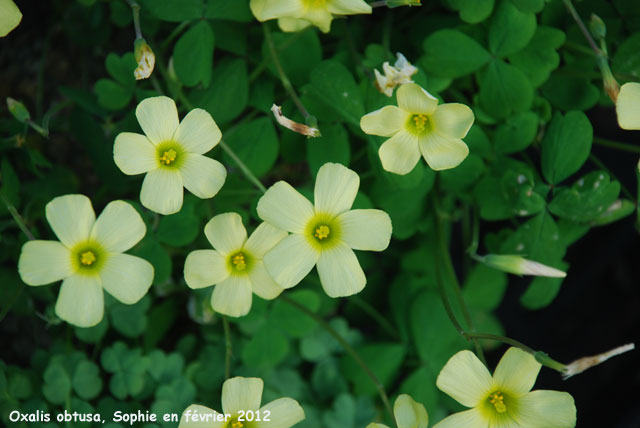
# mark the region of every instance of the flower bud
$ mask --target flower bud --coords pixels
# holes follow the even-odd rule
[[[26,107],[20,102],[10,97],[7,97],[6,101],[8,109],[15,119],[23,123],[30,119],[30,114]]]
[[[589,24],[591,33],[595,38],[600,39],[604,39],[606,36],[606,25],[602,19],[596,14],[591,14],[591,20]]]
[[[489,255],[476,257],[478,260],[491,267],[506,272],[519,275],[527,275],[549,277],[556,277],[561,278],[566,277],[566,273],[557,269],[522,257],[517,255],[500,255],[489,254]]]
[[[149,45],[147,44],[146,40],[142,38],[137,38],[134,44],[134,54],[138,67],[134,71],[134,75],[137,81],[148,78],[152,74],[155,63],[155,56]]]

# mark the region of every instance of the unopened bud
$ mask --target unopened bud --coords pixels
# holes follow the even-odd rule
[[[14,118],[23,123],[30,119],[30,114],[26,107],[20,102],[10,97],[6,97],[6,102],[8,109]]]
[[[606,25],[602,19],[596,14],[592,14],[591,19],[589,24],[591,33],[595,38],[600,39],[604,39],[606,36]]]
[[[421,0],[386,0],[387,7],[392,8],[403,6],[421,6]]]
[[[290,119],[286,117],[282,114],[281,107],[273,104],[270,110],[273,112],[274,116],[279,124],[297,133],[311,137],[321,137],[320,131],[316,128],[303,124],[295,122]]]
[[[635,349],[635,344],[630,343],[600,354],[594,356],[584,357],[574,361],[572,363],[565,365],[562,376],[565,380],[573,376],[581,373],[590,368],[600,364],[613,357],[632,350]]]
[[[475,256],[476,259],[490,267],[510,273],[518,275],[525,275],[562,278],[566,277],[566,273],[557,269],[532,260],[526,259],[518,255],[498,255],[490,254],[485,256]]]
[[[153,71],[155,63],[155,56],[149,45],[147,43],[144,38],[137,38],[134,44],[134,54],[138,67],[134,71],[135,80],[141,80],[150,77]]]

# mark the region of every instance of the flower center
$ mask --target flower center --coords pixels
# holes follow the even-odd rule
[[[497,391],[492,393],[489,396],[489,402],[494,406],[496,411],[499,413],[505,413],[507,410],[506,406],[504,402],[504,396],[501,392]]]
[[[234,267],[237,271],[241,271],[245,270],[247,266],[245,256],[241,251],[233,256],[231,260]],[[238,425],[241,426],[243,425]]]
[[[89,266],[93,264],[96,260],[96,257],[93,251],[86,251],[82,253],[81,253],[79,257],[80,263],[85,266]]]
[[[321,241],[324,239],[328,238],[331,232],[329,227],[327,225],[323,224],[318,226],[315,230],[314,235],[317,239]]]
[[[426,115],[422,114],[416,114],[418,115],[413,115],[412,119],[414,123],[415,128],[419,131],[423,131],[425,130],[425,126],[428,120]]]
[[[326,6],[326,0],[304,0],[305,5],[310,8],[321,8]]]
[[[168,150],[163,152],[160,158],[160,162],[165,165],[169,165],[175,161],[177,157],[177,153],[174,149],[170,149]]]
[[[244,424],[240,421],[236,421],[238,420],[231,422],[231,428],[243,428],[244,426]]]
[[[414,114],[409,117],[406,126],[409,131],[415,134],[419,135],[423,135],[431,131],[432,125],[429,116],[425,114]]]

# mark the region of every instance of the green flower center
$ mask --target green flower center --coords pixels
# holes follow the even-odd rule
[[[241,253],[238,253],[232,257],[232,263],[236,270],[241,271],[245,270],[247,266],[246,264],[246,260],[244,254],[240,252]]]
[[[167,141],[156,146],[158,161],[161,167],[166,168],[175,168],[179,167],[183,160],[185,151],[179,144],[173,141]]]
[[[419,135],[424,135],[432,130],[432,124],[428,115],[424,114],[414,114],[409,117],[406,125],[407,129],[414,134]]]
[[[107,253],[101,245],[94,241],[88,240],[78,244],[71,249],[71,263],[77,273],[92,274],[99,272],[107,257]]]
[[[231,253],[228,257],[228,264],[231,270],[232,274],[240,275],[249,273],[251,267],[252,261],[252,256],[245,251],[236,251],[238,252]]]
[[[160,158],[160,162],[165,165],[169,165],[176,160],[177,154],[176,150],[170,149],[169,150],[164,152]]]
[[[489,402],[493,405],[496,411],[501,414],[506,412],[507,408],[504,402],[504,395],[500,391],[496,391],[492,393],[491,393],[488,398]]]
[[[339,238],[341,230],[339,222],[337,221],[335,217],[328,214],[319,213],[312,217],[305,228],[305,236],[307,236],[309,243],[317,249],[327,249],[339,243]]]

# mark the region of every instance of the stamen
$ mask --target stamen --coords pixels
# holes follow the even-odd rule
[[[330,230],[328,226],[324,225],[321,225],[315,229],[315,231],[314,235],[317,239],[321,240],[325,239],[329,236],[330,232]]]
[[[86,251],[80,255],[80,261],[82,265],[89,266],[93,264],[96,260],[96,258],[95,254],[91,251]]]
[[[413,119],[416,130],[420,131],[424,131],[428,119],[426,115],[422,114],[416,114],[418,115],[414,115],[412,119]]]
[[[504,397],[502,393],[500,392],[495,392],[491,394],[490,393],[489,399],[490,397],[490,403],[494,405],[495,408],[498,413],[505,413],[507,409],[505,404],[504,403]]]
[[[164,152],[160,158],[160,162],[165,165],[169,165],[176,160],[177,154],[176,150],[171,149],[169,150]]]
[[[236,270],[240,271],[245,270],[247,266],[246,263],[245,257],[243,253],[238,253],[232,257],[232,263],[234,266]]]
[[[244,426],[244,424],[243,423],[239,421],[236,421],[232,423],[231,428],[243,428]]]

